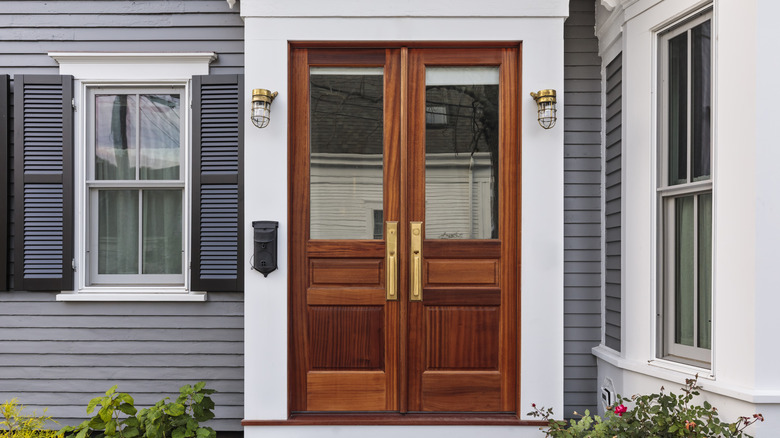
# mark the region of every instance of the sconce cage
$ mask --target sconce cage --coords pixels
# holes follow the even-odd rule
[[[556,105],[557,101],[556,96],[556,91],[551,89],[544,89],[546,90],[541,90],[537,93],[532,92],[530,93],[534,100],[536,101],[538,109],[538,116],[537,118],[540,125],[545,129],[550,129],[555,126],[557,119],[557,110]]]
[[[254,89],[252,92],[251,117],[252,122],[256,127],[261,128],[267,127],[270,121],[271,103],[278,94],[278,92],[274,92],[264,89]]]

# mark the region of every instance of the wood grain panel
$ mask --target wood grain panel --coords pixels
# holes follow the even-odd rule
[[[311,411],[380,411],[386,409],[385,402],[386,396],[385,373],[379,371],[357,372],[346,374],[335,372],[322,372],[314,371],[307,374],[307,408]]]
[[[501,376],[499,372],[426,372],[422,377],[422,400],[425,411],[469,411],[496,412],[501,411]]]
[[[447,305],[452,306],[474,305],[481,306],[499,306],[501,303],[501,293],[499,288],[459,288],[455,289],[451,287],[425,287],[424,292],[425,302],[427,306],[443,306]]]
[[[373,65],[378,66],[384,66],[386,57],[385,50],[380,48],[372,49],[354,49],[334,48],[332,49],[322,49],[309,51],[308,62],[310,66],[322,65],[331,66],[359,66],[361,67]]]
[[[477,285],[490,285],[497,286],[499,283],[498,279],[499,267],[498,260],[454,260],[430,259],[426,261],[426,285],[447,284]]]
[[[310,359],[312,369],[382,369],[384,354],[384,309],[378,306],[374,307],[360,306],[316,306],[309,309],[309,321]]]
[[[338,241],[330,240],[315,240],[306,242],[306,252],[310,258],[353,258],[357,257],[364,258],[379,258],[384,257],[384,241],[370,240],[352,240],[346,241],[342,240]]]
[[[484,369],[497,370],[499,353],[499,307],[463,307],[446,306],[442,307],[426,307],[426,370],[461,369]]]
[[[383,287],[382,273],[383,261],[374,259],[310,259],[311,285],[373,285]]]
[[[345,305],[349,306],[356,305],[368,305],[381,306],[385,304],[386,298],[386,293],[384,289],[368,288],[309,288],[307,292],[307,305]]]
[[[501,257],[502,243],[498,240],[457,240],[454,245],[452,240],[444,240],[426,239],[423,243],[424,250],[427,257],[431,258],[452,259],[497,259]]]

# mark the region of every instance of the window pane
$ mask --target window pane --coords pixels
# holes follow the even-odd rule
[[[712,193],[698,195],[698,313],[697,317],[698,347],[711,349],[712,282]]]
[[[425,237],[429,239],[496,239],[498,235],[499,105],[499,75],[497,67],[432,67],[426,69],[425,204]]]
[[[136,153],[137,99],[135,95],[115,94],[111,95],[95,95],[95,180],[136,180]]]
[[[668,79],[668,130],[669,158],[668,169],[669,179],[668,184],[673,185],[686,182],[687,178],[687,73],[687,49],[688,39],[687,32],[669,40]]]
[[[140,140],[141,160],[140,177],[144,180],[178,180],[180,173],[180,96],[176,94],[170,95],[161,94],[157,95],[140,95]]]
[[[98,274],[138,274],[138,190],[100,190],[98,194]]]
[[[675,199],[675,263],[674,267],[675,277],[675,343],[691,346],[694,345],[694,224],[694,196],[688,196]]]
[[[374,239],[373,213],[375,208],[383,204],[383,102],[384,80],[382,68],[312,68],[310,74],[310,145],[311,149],[310,172],[310,238],[315,239]]]
[[[182,274],[182,190],[143,190],[143,242],[143,274]]]
[[[711,38],[710,34],[711,22],[707,21],[692,29],[691,37],[692,51],[692,133],[692,174],[694,180],[708,179],[710,174],[711,120]]]

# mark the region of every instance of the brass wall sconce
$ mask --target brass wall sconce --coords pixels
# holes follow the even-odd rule
[[[253,89],[252,92],[251,115],[251,119],[254,125],[259,128],[264,128],[270,123],[271,103],[278,94],[278,92],[271,92],[265,89]]]
[[[544,89],[536,93],[532,92],[530,93],[534,100],[536,101],[538,109],[538,123],[545,129],[551,129],[555,124],[557,120],[556,97],[556,91],[552,89]]]

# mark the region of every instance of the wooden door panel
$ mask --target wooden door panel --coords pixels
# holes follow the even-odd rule
[[[499,260],[481,260],[425,259],[425,286],[438,285],[487,285],[498,286],[499,274]]]
[[[446,371],[434,371],[423,374],[421,389],[422,394],[421,398],[424,411],[446,412],[496,412],[504,410],[501,401],[501,375],[498,371],[488,372],[477,372],[469,373]]]
[[[326,259],[312,258],[310,261],[311,286],[315,287],[328,285],[353,286],[366,286],[371,285],[382,288],[384,287],[383,260],[379,259],[362,259],[336,258]]]
[[[386,383],[386,373],[379,371],[364,371],[348,373],[313,371],[307,374],[307,410],[312,411],[378,411],[387,410],[388,389]]]
[[[499,366],[499,332],[500,314],[498,306],[436,306],[426,305],[426,370],[498,370]]]
[[[384,340],[385,330],[383,306],[311,306],[309,310],[309,355],[311,359],[311,369],[316,370],[352,369],[377,370],[384,370]]]

